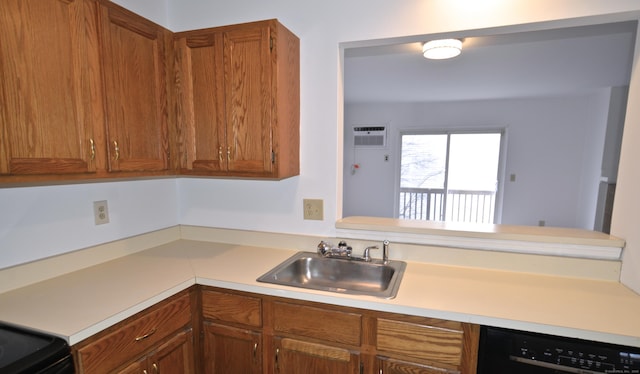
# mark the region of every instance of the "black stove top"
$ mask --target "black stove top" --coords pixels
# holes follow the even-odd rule
[[[66,341],[57,337],[36,332],[21,328],[11,326],[0,323],[0,373],[6,374],[39,373],[56,374],[69,373],[73,373],[73,361],[70,354],[70,349]]]

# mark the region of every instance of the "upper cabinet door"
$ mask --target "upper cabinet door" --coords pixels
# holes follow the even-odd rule
[[[227,166],[226,162],[227,158],[225,121],[223,71],[223,38],[220,32],[197,32],[176,38],[175,42],[176,64],[176,81],[178,121],[178,125],[182,147],[181,172],[186,174],[193,172],[206,174],[212,172],[226,171]]]
[[[168,99],[167,88],[166,46],[170,39],[170,34],[167,30],[108,1],[100,1],[99,23],[101,38],[102,61],[105,91],[105,100],[107,131],[107,146],[109,154],[109,171],[161,171],[169,169]]]
[[[93,3],[77,0],[1,0],[0,5],[0,103],[0,174],[21,175],[91,173],[96,170],[95,158],[100,134],[94,134],[93,126],[102,127],[98,82],[99,74],[96,67],[97,52],[89,49],[96,45],[95,17],[92,11]]]
[[[272,148],[271,125],[272,105],[270,28],[264,27],[239,27],[235,30],[230,30],[224,33],[224,61],[225,83],[225,97],[227,101],[226,124],[227,137],[226,152],[229,172],[263,172],[270,173],[272,169]]]
[[[179,33],[175,36],[178,125],[180,131],[181,163],[180,174],[282,179],[299,174],[299,39],[275,20],[269,20]]]

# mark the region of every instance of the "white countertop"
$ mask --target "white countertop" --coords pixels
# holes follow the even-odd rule
[[[532,331],[640,347],[640,296],[618,282],[582,279],[465,267],[409,262],[397,296],[391,300],[362,296],[346,295],[259,283],[255,279],[292,255],[297,251],[186,240],[177,241],[8,292],[0,294],[0,321],[27,327],[61,336],[72,345],[194,284],[208,285],[265,294],[362,308],[425,316]]]

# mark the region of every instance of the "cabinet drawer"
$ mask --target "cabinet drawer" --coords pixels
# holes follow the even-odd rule
[[[209,319],[242,324],[255,327],[262,327],[262,314],[261,299],[255,297],[225,293],[207,290],[202,292],[202,309],[204,318]]]
[[[356,346],[361,345],[362,316],[359,314],[286,303],[275,302],[273,306],[273,326],[274,330],[278,332],[319,339],[330,342],[341,343]]]
[[[377,334],[376,343],[378,351],[394,356],[408,357],[457,366],[461,364],[462,358],[464,332],[460,323],[447,321],[441,321],[441,323],[428,324],[414,323],[379,318],[377,322]]]
[[[116,329],[109,332],[77,350],[78,365],[81,369],[81,373],[103,373],[117,368],[135,359],[182,327],[188,325],[191,320],[189,293],[174,300],[156,307],[149,311],[125,321]]]

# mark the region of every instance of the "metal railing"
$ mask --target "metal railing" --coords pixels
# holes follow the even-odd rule
[[[399,218],[408,219],[479,223],[493,223],[495,207],[495,191],[459,190],[430,189],[418,188],[400,188]]]

